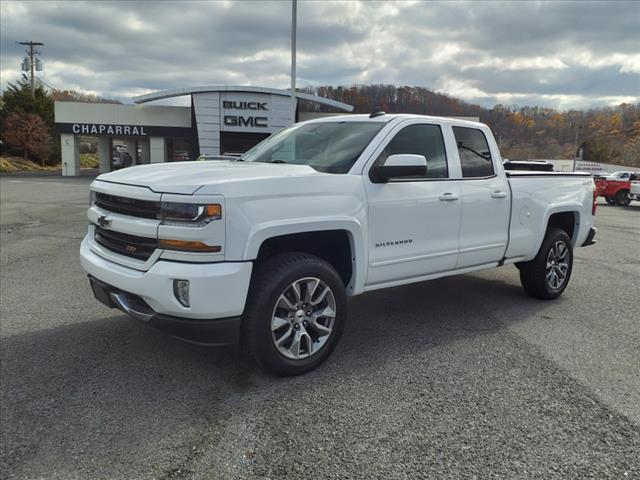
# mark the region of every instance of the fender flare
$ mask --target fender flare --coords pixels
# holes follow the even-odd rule
[[[574,233],[572,240],[572,245],[575,246],[577,242],[580,231],[581,211],[584,207],[580,202],[572,202],[570,203],[564,203],[560,205],[550,205],[545,211],[541,228],[536,241],[535,248],[533,252],[533,256],[536,256],[544,240],[548,228],[550,217],[555,214],[560,213],[573,213],[576,218]]]
[[[343,230],[347,232],[351,243],[352,265],[353,276],[347,288],[348,295],[356,295],[363,292],[366,276],[366,268],[368,260],[368,254],[366,247],[365,230],[361,223],[353,217],[333,216],[333,217],[291,219],[261,223],[252,227],[249,233],[243,256],[243,260],[255,260],[263,243],[268,239],[285,235],[318,231],[337,230]]]

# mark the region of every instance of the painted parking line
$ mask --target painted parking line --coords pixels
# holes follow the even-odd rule
[[[22,180],[8,180],[9,183],[28,183],[45,184],[49,185],[52,184],[56,185],[75,186],[85,187],[88,185],[84,184],[81,184],[69,182],[53,181],[44,181]]]

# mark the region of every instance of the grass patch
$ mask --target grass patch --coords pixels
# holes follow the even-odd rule
[[[43,167],[39,164],[20,157],[8,156],[2,155],[4,156],[0,156],[0,173],[8,173],[26,171],[54,171],[59,169],[59,165],[47,166]]]

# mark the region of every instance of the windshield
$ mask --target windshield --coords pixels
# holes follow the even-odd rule
[[[285,129],[260,143],[243,155],[240,159],[248,162],[281,163],[307,165],[319,171],[330,173],[347,173],[372,139],[385,125],[381,122],[353,122],[338,121],[304,124],[298,125]]]

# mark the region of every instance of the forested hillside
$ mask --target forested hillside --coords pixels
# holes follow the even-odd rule
[[[561,111],[538,107],[521,107],[514,105],[499,105],[489,109],[420,87],[385,85],[360,85],[356,86],[323,86],[304,89],[304,91],[354,105],[356,113],[369,113],[378,106],[387,112],[412,113],[432,115],[477,117],[492,128],[504,157],[514,159],[545,158],[549,159],[574,158],[577,145],[583,147],[583,158],[590,161],[619,164],[640,167],[640,104],[622,104],[616,107],[594,109],[583,111],[577,110]],[[309,103],[304,109],[321,111],[321,105]]]

